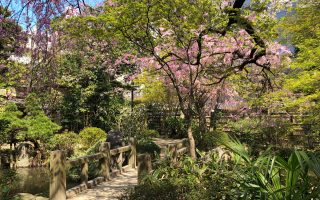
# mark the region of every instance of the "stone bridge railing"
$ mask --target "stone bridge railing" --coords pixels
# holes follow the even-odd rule
[[[72,160],[67,160],[63,151],[55,151],[51,152],[50,157],[50,189],[49,196],[50,200],[64,200],[75,195],[104,181],[108,180],[115,175],[120,173],[124,170],[128,168],[136,168],[137,153],[136,150],[136,142],[134,138],[130,138],[129,145],[114,149],[110,149],[110,143],[106,142],[102,143],[99,149],[100,152],[92,155],[80,157]],[[78,186],[67,190],[66,185],[66,177],[67,169],[80,166],[81,172],[81,184]],[[95,161],[99,161],[99,172],[100,176],[92,180],[88,181],[88,172],[89,162],[93,162]],[[126,166],[123,166],[125,158],[123,154],[128,154],[128,161]],[[113,166],[114,163],[117,166]]]
[[[171,163],[176,163],[180,157],[184,155],[189,153],[189,142],[187,138],[186,138],[176,142],[167,144],[164,148],[161,148],[162,151],[161,154],[160,160],[158,160],[152,161],[150,154],[142,154],[138,156],[138,182],[140,182],[142,178],[146,175],[151,173],[161,162],[162,159],[170,159]]]

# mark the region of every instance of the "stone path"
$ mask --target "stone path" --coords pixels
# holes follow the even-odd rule
[[[89,189],[81,193],[76,196],[69,199],[67,200],[116,200],[126,188],[131,187],[138,184],[137,183],[137,171],[135,170],[129,170],[126,172],[124,172],[116,177],[110,181],[104,182],[100,184],[92,189]]]

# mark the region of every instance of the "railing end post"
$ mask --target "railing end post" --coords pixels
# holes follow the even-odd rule
[[[135,138],[131,137],[130,139],[129,137],[129,144],[131,148],[131,152],[129,158],[129,165],[134,169],[136,168],[137,164],[137,156],[136,143],[137,143]]]
[[[99,150],[103,155],[103,156],[100,160],[100,166],[101,174],[105,179],[106,180],[110,180],[111,178],[110,174],[111,162],[110,147],[110,143],[108,142],[104,142],[102,143],[101,144]]]
[[[66,160],[65,153],[62,151],[52,151],[50,154],[50,186],[49,199],[52,200],[66,200]]]
[[[150,154],[145,153],[147,154],[142,154],[138,156],[138,183],[140,183],[145,176],[151,173],[152,169],[151,157]]]

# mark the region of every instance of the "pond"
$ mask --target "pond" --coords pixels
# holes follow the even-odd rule
[[[42,167],[38,168],[18,168],[17,171],[18,183],[16,188],[12,191],[14,194],[19,193],[28,193],[45,197],[49,197],[49,182],[50,178],[49,173],[49,169],[45,167]],[[77,185],[77,183],[73,183],[69,181],[67,181],[67,188],[69,188],[73,187]]]
[[[42,196],[48,197],[49,193],[49,169],[44,167],[39,167],[41,168],[19,168],[17,169],[18,181],[18,185],[14,192],[17,193],[25,193],[36,194]]]

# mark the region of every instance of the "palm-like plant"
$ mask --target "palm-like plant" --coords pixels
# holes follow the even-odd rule
[[[288,160],[283,159],[282,157],[273,155],[268,150],[255,159],[249,154],[244,145],[239,142],[238,140],[231,138],[225,134],[221,134],[217,140],[236,155],[242,159],[241,166],[233,170],[239,174],[239,181],[245,190],[242,196],[245,199],[271,199],[278,200],[282,199],[291,200],[297,200],[320,199],[320,160],[318,155],[295,150],[293,151]]]

